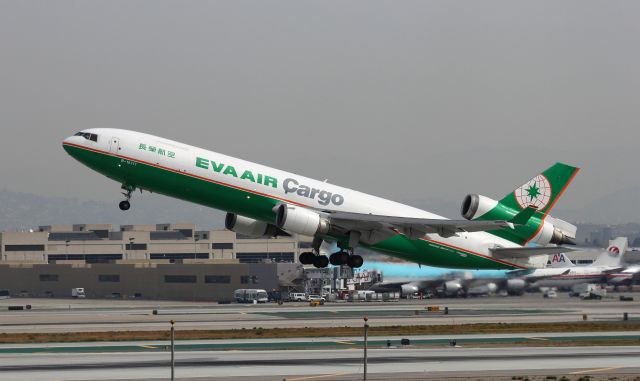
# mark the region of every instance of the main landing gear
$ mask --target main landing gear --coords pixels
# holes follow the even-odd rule
[[[317,268],[325,268],[330,264],[336,266],[341,266],[346,265],[353,268],[360,268],[363,264],[364,261],[361,255],[350,254],[346,251],[341,250],[341,251],[334,253],[329,256],[316,254],[313,252],[304,252],[300,254],[299,259],[300,263],[304,265],[313,265]]]
[[[334,266],[342,266],[346,265],[353,268],[360,268],[363,264],[363,258],[359,255],[354,254],[353,249],[344,250],[344,249],[332,254],[328,257],[325,255],[318,254],[320,249],[321,241],[314,241],[313,246],[314,252],[304,252],[300,254],[299,259],[300,263],[304,265],[313,265],[317,268],[325,268],[330,264]]]
[[[131,199],[133,191],[135,190],[135,187],[126,185],[123,184],[121,188],[125,191],[121,193],[123,194],[121,195],[125,196],[125,200],[121,201],[119,204],[119,209],[123,211],[129,210],[131,205],[129,200]]]

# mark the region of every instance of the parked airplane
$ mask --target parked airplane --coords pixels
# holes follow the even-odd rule
[[[324,267],[329,264],[361,267],[363,258],[353,252],[361,244],[383,253],[413,262],[443,267],[475,269],[518,269],[543,266],[547,255],[567,250],[559,247],[526,247],[530,244],[540,245],[574,243],[576,227],[548,214],[579,170],[569,165],[557,163],[497,201],[481,195],[467,195],[462,206],[462,213],[466,220],[451,220],[413,207],[352,190],[151,135],[121,129],[87,129],[65,139],[62,145],[67,153],[88,167],[122,184],[125,198],[118,206],[123,210],[129,210],[132,193],[137,189],[150,191],[227,211],[226,225],[229,229],[246,235],[271,237],[286,232],[314,237],[313,250],[300,255],[300,263]],[[319,254],[322,241],[336,242],[340,250],[328,256]]]
[[[499,290],[506,289],[508,281],[512,284],[518,280],[506,280],[506,270],[486,270],[454,271],[426,266],[422,267],[412,263],[380,262],[368,262],[362,267],[362,271],[379,271],[382,275],[382,281],[372,285],[369,289],[378,292],[399,292],[404,296],[410,296],[417,293],[428,294],[440,294],[444,296],[461,296],[494,293]],[[523,286],[520,291],[525,291]]]
[[[551,261],[551,267],[543,269],[523,270],[518,270],[507,273],[509,277],[523,279],[533,288],[548,287],[569,288],[576,284],[589,283],[605,283],[609,274],[617,272],[623,269],[622,260],[624,254],[627,248],[628,242],[626,237],[619,237],[611,240],[607,249],[601,253],[591,265],[587,266],[575,266],[571,260],[563,253],[553,255]]]

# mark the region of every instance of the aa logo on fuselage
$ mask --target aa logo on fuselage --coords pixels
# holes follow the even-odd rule
[[[520,207],[523,209],[531,205],[535,207],[539,210],[541,210],[545,208],[551,199],[552,191],[551,185],[548,179],[544,175],[540,174],[518,188],[514,191],[514,195]]]

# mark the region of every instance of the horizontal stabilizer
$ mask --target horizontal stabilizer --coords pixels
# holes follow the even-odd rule
[[[559,246],[557,247],[526,247],[504,248],[500,248],[492,249],[491,252],[493,256],[499,259],[502,258],[527,258],[532,256],[543,255],[549,255],[570,252],[576,250],[566,247]]]
[[[526,225],[531,217],[534,215],[538,208],[532,205],[529,205],[524,209],[517,214],[511,219],[508,221],[516,225]]]

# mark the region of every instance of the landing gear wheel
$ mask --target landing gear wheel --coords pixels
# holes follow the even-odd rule
[[[329,264],[329,259],[327,256],[323,255],[318,255],[317,257],[316,255],[313,261],[313,265],[317,268],[326,268]]]
[[[340,251],[332,254],[329,259],[330,264],[335,266],[339,266],[348,264],[349,255],[348,253],[344,251]]]
[[[314,263],[315,254],[311,252],[304,252],[300,254],[299,259],[300,263],[304,265],[309,265]]]
[[[359,255],[352,255],[348,257],[348,265],[353,268],[360,268],[363,264],[364,263],[363,258]]]
[[[121,201],[119,205],[120,210],[125,211],[130,209],[130,204],[129,200],[131,199],[133,191],[136,189],[134,186],[130,186],[123,184],[122,183],[121,189],[123,189],[122,195],[125,196],[125,200]]]

